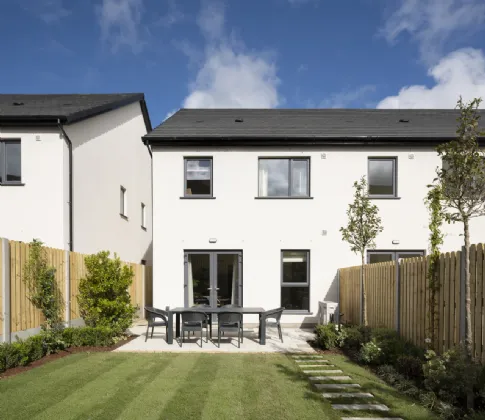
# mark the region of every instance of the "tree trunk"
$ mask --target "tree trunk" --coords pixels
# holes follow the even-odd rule
[[[365,271],[364,253],[362,253],[361,256],[361,273],[362,295],[362,311],[363,325],[366,326],[368,325],[367,314],[367,305],[366,292]]]
[[[469,224],[469,220],[465,218],[464,223],[465,248],[464,252],[465,268],[465,342],[465,346],[468,363],[471,364],[473,359],[473,340],[471,319],[472,315],[471,310],[471,299],[470,276],[470,243]],[[467,407],[469,410],[474,408],[473,380],[469,380],[469,389],[467,393]]]

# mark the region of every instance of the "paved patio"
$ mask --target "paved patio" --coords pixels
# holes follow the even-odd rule
[[[311,329],[283,328],[283,344],[278,337],[278,333],[276,329],[268,328],[266,336],[266,345],[259,345],[257,328],[244,328],[244,340],[239,349],[237,346],[237,336],[233,333],[221,338],[221,347],[219,348],[217,344],[217,331],[214,327],[212,340],[206,343],[204,330],[204,341],[202,347],[200,345],[200,335],[186,339],[182,346],[180,344],[180,338],[171,345],[167,344],[166,340],[164,327],[156,327],[153,338],[149,338],[145,343],[146,325],[137,325],[129,329],[132,333],[139,336],[130,342],[116,349],[117,352],[195,352],[222,353],[226,352],[231,353],[308,353],[314,352],[313,348],[306,341],[315,337]]]

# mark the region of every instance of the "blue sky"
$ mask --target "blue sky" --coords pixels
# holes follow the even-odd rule
[[[473,96],[485,96],[485,2],[480,0],[178,0],[0,0],[0,34],[3,41],[0,87],[2,93],[88,93],[141,91],[145,92],[153,125],[157,124],[179,107],[322,107],[452,108],[461,93],[467,100]]]

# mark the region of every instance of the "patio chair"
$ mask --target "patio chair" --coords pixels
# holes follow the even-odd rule
[[[238,348],[240,348],[240,344],[243,340],[243,314],[240,312],[232,312],[228,311],[226,312],[220,312],[218,315],[218,346],[220,349],[221,332],[223,335],[225,331],[237,331],[238,335]]]
[[[152,328],[151,334],[151,338],[153,338],[154,326],[165,326],[166,334],[166,338],[168,333],[168,314],[166,311],[152,307],[145,306],[145,310],[147,314],[148,319],[148,323],[145,342],[147,341],[149,333],[149,329]],[[158,321],[155,319],[161,319]]]
[[[280,307],[280,308],[270,310],[265,312],[261,314],[260,325],[260,331],[261,329],[261,325],[266,322],[266,326],[270,326],[277,327],[280,340],[283,342],[282,332],[281,327],[280,320],[283,312],[285,308],[284,307]],[[267,320],[275,320],[273,321],[268,323]]]
[[[206,328],[206,342],[210,341],[209,340],[209,328],[210,324],[208,315],[202,311],[189,310],[187,311],[181,312],[181,319],[182,335],[181,346],[184,341],[186,331],[190,337],[190,332],[194,332],[194,336],[196,331],[200,331],[201,337],[201,348],[203,341],[203,329]]]

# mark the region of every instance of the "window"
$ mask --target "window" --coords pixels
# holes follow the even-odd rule
[[[122,186],[120,188],[120,214],[122,217],[127,218],[127,193],[126,189]]]
[[[310,191],[309,169],[310,163],[308,158],[293,158],[289,159],[273,158],[259,158],[259,197],[309,197]]]
[[[185,183],[184,187],[185,193],[185,197],[212,197],[212,158],[200,158],[196,159],[192,158],[185,158]]]
[[[309,311],[309,251],[282,251],[282,268],[281,291],[281,306],[290,311]]]
[[[424,256],[425,252],[421,250],[415,250],[403,251],[395,250],[389,251],[374,250],[370,251],[367,251],[367,263],[369,264],[385,262],[394,261],[399,261],[402,259],[418,257]]]
[[[0,184],[21,184],[21,145],[20,140],[0,140]]]
[[[374,197],[397,197],[396,178],[396,168],[397,158],[368,158],[368,180],[369,196]]]
[[[141,226],[145,231],[146,229],[146,207],[144,203],[141,203]]]

